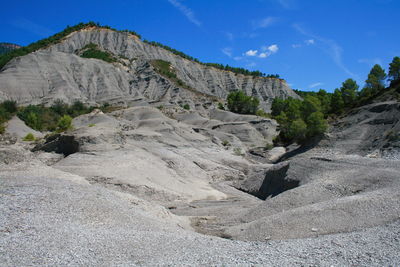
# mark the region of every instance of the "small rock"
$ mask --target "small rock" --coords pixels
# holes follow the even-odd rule
[[[311,228],[312,233],[313,232],[317,232],[319,230],[316,228]]]

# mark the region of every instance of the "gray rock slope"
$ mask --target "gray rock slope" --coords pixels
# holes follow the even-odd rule
[[[91,103],[100,103],[104,102],[126,104],[142,99],[149,101],[161,101],[179,103],[183,101],[189,103],[210,101],[206,96],[213,96],[224,100],[230,91],[239,89],[244,91],[249,95],[257,96],[261,101],[262,107],[268,109],[273,97],[298,97],[283,80],[279,79],[246,76],[205,66],[185,59],[162,48],[150,45],[139,40],[136,36],[104,29],[91,28],[75,32],[68,36],[60,43],[22,57],[17,58],[8,63],[0,72],[0,99],[15,99],[21,104],[50,102],[56,99],[62,99],[67,102],[78,100]],[[178,78],[193,89],[192,91],[178,87],[167,79],[157,73],[149,62],[156,59],[160,59],[170,62]],[[110,64],[100,60],[82,58],[76,53],[89,43],[97,44],[100,48],[112,53],[118,58],[118,62]],[[197,100],[201,96],[206,99]]]
[[[325,142],[327,146],[333,146],[335,149],[348,154],[354,153],[371,157],[378,157],[383,156],[389,158],[393,158],[400,159],[400,103],[394,100],[369,104],[353,110],[346,116],[335,123],[329,135],[329,142]]]
[[[55,265],[86,266],[179,265],[202,266],[206,265],[249,266],[390,266],[399,263],[400,165],[398,160],[377,159],[345,154],[333,146],[315,148],[276,165],[261,163],[250,158],[242,151],[259,144],[263,132],[256,129],[261,123],[272,131],[275,123],[253,116],[244,116],[211,109],[206,119],[195,111],[182,110],[174,115],[150,106],[138,106],[103,114],[98,111],[75,118],[73,122],[75,129],[52,139],[41,148],[46,151],[66,152],[66,148],[77,147],[66,157],[39,150],[31,153],[32,144],[18,141],[0,143],[0,255],[2,266],[32,266]],[[263,200],[231,187],[232,182],[242,184],[242,190],[257,191],[267,197]],[[215,236],[227,237],[238,240],[223,239]]]

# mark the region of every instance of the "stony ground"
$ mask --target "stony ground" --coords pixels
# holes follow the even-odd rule
[[[267,153],[260,148],[260,135],[266,142],[274,134],[274,125],[272,121],[237,115],[222,111],[211,112],[207,118],[189,112],[167,116],[157,109],[149,107],[135,107],[108,115],[97,112],[74,119],[75,130],[49,143],[40,145],[32,152],[33,144],[12,138],[0,140],[0,261],[2,266],[52,266],[56,265],[83,266],[183,265],[302,266],[388,266],[400,263],[400,162],[394,159],[373,158],[344,150],[340,132],[334,132],[324,144],[301,153],[288,153],[279,164],[272,164],[286,149],[279,148]],[[64,152],[75,143],[79,144],[78,149],[66,157],[50,151]],[[15,120],[19,127],[11,127],[13,134],[25,134],[28,129]],[[363,140],[352,140],[351,146],[353,152]],[[260,124],[269,125],[269,131],[264,131]]]

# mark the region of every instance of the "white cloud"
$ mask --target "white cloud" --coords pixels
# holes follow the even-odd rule
[[[272,53],[274,53],[278,52],[279,48],[278,45],[275,44],[271,45],[266,49]]]
[[[309,87],[310,89],[318,87],[324,84],[320,82],[315,82],[317,83],[310,84]]]
[[[303,42],[307,45],[311,45],[315,44],[315,40],[313,39],[308,39],[310,40],[306,40]]]
[[[238,61],[243,59],[243,57],[237,56],[233,58],[235,61]]]
[[[223,54],[227,55],[228,57],[232,57],[232,55],[233,49],[229,47],[226,47],[221,50]]]
[[[257,53],[260,51],[254,49],[254,50],[251,49],[244,53],[245,56],[252,57],[256,56],[260,58],[266,58],[273,54],[277,53],[279,49],[278,45],[274,44],[267,46],[262,46],[261,49],[262,52],[261,53]]]
[[[272,45],[266,46],[262,46],[261,49],[263,52],[264,53],[260,53],[259,56],[261,58],[265,58],[273,54],[277,53],[279,49],[278,45],[274,44]]]
[[[310,37],[322,44],[324,45],[324,46],[320,48],[328,53],[328,54],[336,65],[346,73],[357,80],[359,80],[359,76],[355,74],[350,71],[345,65],[342,58],[343,51],[342,47],[337,44],[334,40],[324,38],[320,36],[311,33],[302,28],[299,24],[293,24],[293,27],[301,34],[305,36]]]
[[[266,28],[274,24],[278,19],[275,17],[268,17],[258,20],[254,20],[252,21],[253,27],[254,29],[265,28]]]
[[[263,52],[264,53],[260,53],[259,56],[261,58],[265,58],[269,56],[267,53]]]
[[[246,67],[252,67],[256,66],[256,63],[255,62],[251,62],[247,64],[246,63]]]
[[[196,18],[194,12],[189,8],[184,5],[177,0],[168,0],[168,2],[178,9],[182,14],[186,16],[188,20],[197,26],[199,26],[200,27],[202,23]]]
[[[258,52],[258,50],[247,50],[249,51],[245,52],[245,55],[248,56],[256,56]]]
[[[300,44],[292,44],[292,48],[299,48],[303,46]]]

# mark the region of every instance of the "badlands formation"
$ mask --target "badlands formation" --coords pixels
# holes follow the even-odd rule
[[[74,130],[46,137],[35,143],[21,141],[27,132],[43,135],[35,132],[16,117],[10,120],[0,142],[0,257],[1,266],[35,266],[52,265],[89,266],[180,265],[347,266],[351,265],[386,266],[399,264],[400,258],[400,138],[392,138],[400,129],[400,104],[392,99],[371,103],[354,110],[333,124],[326,135],[303,146],[269,147],[280,128],[274,120],[250,115],[240,115],[218,109],[212,99],[224,99],[231,90],[240,89],[260,98],[266,111],[273,97],[298,97],[282,80],[250,77],[219,70],[186,60],[163,49],[143,43],[134,36],[103,29],[92,29],[75,32],[57,44],[11,61],[0,71],[0,89],[2,99],[15,99],[21,104],[48,103],[60,98],[68,103],[78,99],[90,104],[108,102],[125,107],[108,114],[97,110],[73,119]],[[123,55],[130,63],[125,65],[78,57],[74,52],[92,42],[116,55]],[[179,87],[156,72],[149,61],[159,59],[170,62],[179,78],[198,92]],[[180,107],[182,103],[190,104],[190,111]]]

